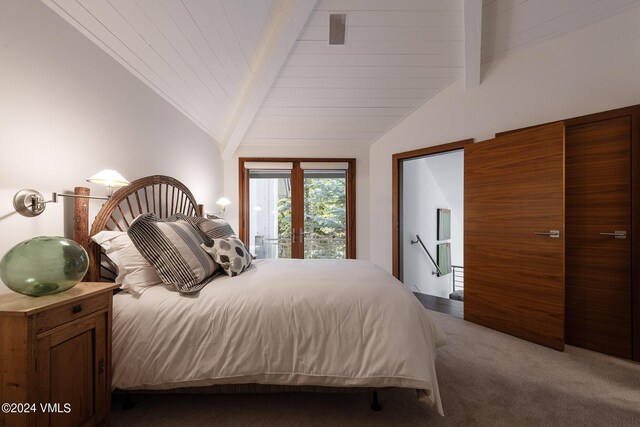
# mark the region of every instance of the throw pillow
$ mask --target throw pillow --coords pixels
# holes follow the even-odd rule
[[[155,269],[164,283],[172,285],[179,291],[186,294],[196,293],[212,280],[219,267],[201,246],[207,240],[199,229],[190,222],[188,217],[178,214],[165,219],[161,219],[150,213],[140,215],[135,219],[128,230],[128,234],[136,247]]]
[[[201,246],[212,256],[216,263],[220,264],[225,272],[232,277],[239,275],[251,265],[252,261],[252,256],[241,240],[235,237],[215,239]]]
[[[91,238],[104,249],[106,255],[115,265],[117,269],[117,275],[115,282],[121,285],[121,288],[136,296],[140,296],[145,290],[152,286],[163,283],[153,266],[141,255],[126,232],[120,231],[101,231]]]

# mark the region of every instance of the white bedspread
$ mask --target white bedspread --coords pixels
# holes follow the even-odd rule
[[[395,278],[369,262],[354,260],[278,260],[260,261],[238,277],[221,276],[210,283],[196,296],[183,296],[161,285],[147,289],[139,299],[123,292],[114,296],[113,319],[113,387],[120,389],[162,389],[236,383],[250,383],[352,387],[400,387],[417,389],[419,397],[441,414],[442,410],[434,365],[435,349],[444,339],[418,300]]]

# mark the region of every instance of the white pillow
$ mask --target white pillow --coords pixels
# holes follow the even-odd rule
[[[104,249],[106,254],[114,263],[117,267],[118,271],[118,275],[116,279],[116,283],[121,285],[121,288],[136,296],[140,296],[149,287],[163,283],[155,269],[142,255],[137,249],[126,232],[116,231],[101,231],[91,238]]]

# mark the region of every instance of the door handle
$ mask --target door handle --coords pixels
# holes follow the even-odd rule
[[[292,243],[296,243],[296,235],[295,228],[292,228],[291,231],[291,241]]]
[[[601,235],[608,236],[612,236],[617,239],[626,239],[626,231],[615,231],[612,233],[606,233],[608,232],[598,233]]]
[[[560,231],[558,230],[551,230],[548,232],[534,232],[535,235],[545,235],[550,237],[551,238],[559,238],[560,236]]]

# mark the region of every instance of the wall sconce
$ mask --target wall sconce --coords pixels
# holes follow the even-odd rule
[[[228,198],[224,197],[220,197],[216,202],[216,205],[220,206],[221,208],[220,210],[214,213],[208,213],[207,212],[206,217],[212,219],[224,217],[225,212],[226,208],[227,205],[231,204],[231,202]]]
[[[107,197],[78,195],[72,194],[68,194],[53,192],[51,201],[45,201],[43,196],[40,192],[30,189],[24,189],[17,192],[13,199],[14,209],[20,214],[27,217],[34,217],[40,215],[46,209],[46,204],[51,202],[57,203],[59,197],[80,198],[107,200],[112,196],[114,188],[126,186],[130,184],[124,177],[114,170],[104,170],[87,179],[88,182],[99,184],[107,187]]]
[[[226,209],[226,206],[231,204],[231,202],[228,198],[224,197],[222,197],[216,201],[216,203],[217,205],[222,207],[221,213],[224,213]]]

